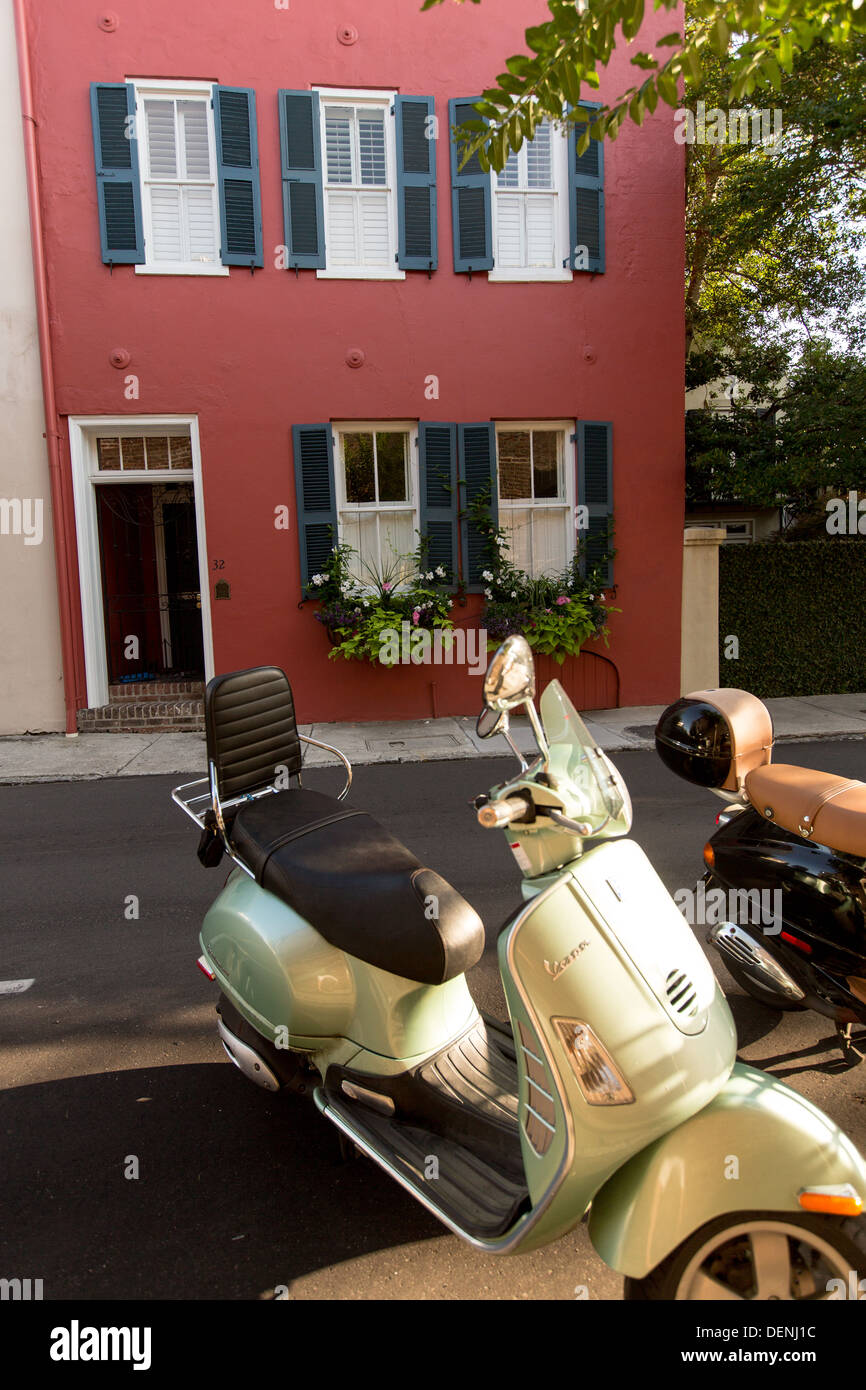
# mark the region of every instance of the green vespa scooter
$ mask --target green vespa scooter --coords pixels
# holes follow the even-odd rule
[[[529,1251],[569,1233],[587,1213],[590,1238],[603,1261],[624,1276],[627,1299],[844,1299],[866,1274],[866,1162],[829,1117],[785,1085],[735,1059],[734,1022],[703,951],[641,849],[630,839],[631,805],[625,785],[555,680],[546,688],[536,713],[532,653],[523,638],[509,637],[489,663],[479,734],[503,733],[521,761],[516,777],[475,802],[481,827],[504,829],[522,877],[522,902],[499,932],[498,955],[509,1015],[507,1025],[479,1016],[464,976],[484,950],[483,926],[468,902],[365,813],[343,805],[352,776],[337,799],[301,787],[301,747],[288,680],[277,667],[256,668],[215,678],[206,693],[209,777],[174,790],[173,797],[203,829],[200,858],[214,864],[227,852],[236,867],[202,924],[200,966],[221,990],[218,1028],[229,1058],[260,1087],[310,1094],[325,1118],[457,1234],[484,1252],[510,1254]],[[530,766],[511,743],[507,713],[519,706],[529,715],[539,752]]]

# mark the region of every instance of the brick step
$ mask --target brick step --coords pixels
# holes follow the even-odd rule
[[[179,731],[202,731],[204,727],[203,701],[194,699],[154,700],[141,701],[122,701],[78,711],[78,727],[80,732],[120,732],[144,730]]]
[[[134,702],[139,703],[182,698],[190,700],[204,700],[204,682],[185,681],[173,682],[131,682],[127,684],[114,684],[109,686],[109,704]]]

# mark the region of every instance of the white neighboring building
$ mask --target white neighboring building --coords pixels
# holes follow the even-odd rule
[[[38,336],[30,235],[14,15],[11,0],[2,0],[0,7],[0,127],[8,134],[0,143],[0,184],[7,193],[0,203],[0,411],[0,701],[0,735],[65,730],[65,715],[59,618]]]

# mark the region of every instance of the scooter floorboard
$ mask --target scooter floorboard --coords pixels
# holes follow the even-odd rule
[[[424,1203],[462,1231],[479,1238],[494,1238],[509,1229],[528,1199],[521,1154],[517,1113],[517,1068],[511,1036],[490,1020],[480,1023],[414,1072],[372,1084],[380,1095],[389,1095],[396,1102],[397,1114],[383,1114],[361,1100],[350,1100],[341,1090],[341,1079],[351,1073],[329,1072],[326,1085],[316,1093],[317,1103],[339,1127],[394,1175],[399,1175]],[[353,1080],[370,1084],[372,1079],[355,1076]]]

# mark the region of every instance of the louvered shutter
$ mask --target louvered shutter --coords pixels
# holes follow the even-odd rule
[[[215,86],[213,90],[222,245],[221,260],[224,265],[263,266],[262,220],[257,141],[255,95],[251,89]]]
[[[301,584],[303,589],[309,584],[313,574],[323,571],[338,540],[333,463],[333,442],[331,424],[293,425],[293,444],[300,552]]]
[[[571,269],[586,269],[592,272],[603,272],[605,268],[604,193],[604,146],[602,141],[592,139],[583,155],[577,155],[578,138],[586,128],[582,123],[570,124],[568,139],[570,248],[567,263]],[[588,253],[588,266],[576,258],[576,248],[586,246]],[[581,107],[590,110],[598,109],[596,103],[580,103]]]
[[[398,212],[398,266],[403,269],[434,270],[438,265],[436,175],[436,141],[432,138],[434,106],[434,97],[397,96],[395,104]]]
[[[285,90],[279,92],[279,104],[285,243],[288,249],[288,268],[325,268],[325,256],[319,99],[318,92]]]
[[[446,569],[449,581],[456,581],[458,570],[457,534],[458,495],[457,472],[457,424],[421,422],[419,426],[419,460],[420,532],[428,541],[427,564],[433,569],[440,565]]]
[[[474,154],[461,170],[460,165],[462,155],[453,128],[467,121],[480,119],[473,105],[474,98],[450,100],[449,105],[449,119],[451,135],[452,220],[454,247],[454,268],[458,273],[493,269],[491,217],[491,175],[482,170],[478,155]]]
[[[488,512],[494,524],[498,524],[498,496],[495,430],[492,423],[462,424],[458,426],[459,462],[461,485],[461,534],[464,584],[471,592],[483,589],[482,571],[487,567],[489,558],[484,537],[470,520],[467,508],[480,496],[486,496]]]
[[[578,459],[578,503],[588,508],[588,530],[579,534],[581,545],[581,572],[585,574],[587,569],[600,562],[613,548],[610,524],[613,510],[612,445],[612,424],[608,422],[579,421],[577,425]],[[607,586],[613,583],[613,558],[607,560],[603,572]]]
[[[135,108],[134,85],[125,83],[107,84],[92,83],[91,102],[102,257],[105,263],[145,263],[137,135],[134,128]]]

